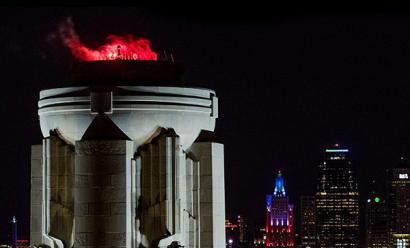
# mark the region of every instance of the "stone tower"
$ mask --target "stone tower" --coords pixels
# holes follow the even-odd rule
[[[69,87],[49,89],[41,91],[38,105],[41,130],[44,137],[42,144],[32,146],[31,205],[31,245],[43,244],[53,247],[97,248],[112,247],[124,248],[159,247],[225,247],[224,159],[223,145],[215,142],[211,138],[218,112],[218,102],[214,91],[200,88],[183,87],[179,64],[161,61],[94,61],[77,63],[74,67],[67,83]]]

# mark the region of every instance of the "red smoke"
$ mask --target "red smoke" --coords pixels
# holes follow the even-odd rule
[[[121,36],[113,35],[109,35],[106,39],[106,43],[95,50],[87,47],[80,40],[79,36],[74,29],[74,25],[71,19],[69,17],[65,22],[60,25],[58,31],[63,42],[71,51],[76,58],[82,61],[107,60],[157,60],[157,53],[151,50],[150,46],[150,42],[148,39],[135,37],[129,34]]]

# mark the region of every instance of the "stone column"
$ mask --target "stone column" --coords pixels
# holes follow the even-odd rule
[[[132,224],[133,220],[133,211],[132,206],[136,204],[133,196],[132,183],[135,171],[131,168],[133,153],[133,142],[124,140],[84,140],[76,142],[74,195],[75,199],[74,220],[75,218],[75,240],[74,247],[79,248],[85,247],[90,248],[127,248],[132,247],[133,237],[134,237]]]
[[[42,154],[43,145],[33,145],[31,148],[31,210],[30,233],[30,245],[37,245],[42,243],[42,224],[43,192],[43,167]]]
[[[223,145],[218,143],[208,142],[200,142],[192,144],[190,151],[199,161],[200,175],[199,181],[200,203],[199,213],[200,219],[200,247],[202,248],[225,247],[225,211],[224,176],[224,160]]]

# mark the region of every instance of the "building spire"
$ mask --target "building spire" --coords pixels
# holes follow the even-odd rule
[[[286,193],[284,185],[284,179],[283,179],[281,170],[278,170],[275,182],[274,197],[282,196],[285,197],[286,195]]]

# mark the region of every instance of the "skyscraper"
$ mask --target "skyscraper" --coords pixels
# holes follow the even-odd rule
[[[316,223],[315,214],[315,196],[301,196],[300,201],[300,244],[302,248],[311,247],[309,248],[314,248],[316,243],[316,238],[315,221]]]
[[[402,158],[398,166],[387,170],[387,189],[388,197],[387,199],[388,203],[389,225],[389,243],[390,247],[395,247],[402,248],[410,246],[410,167],[405,162],[404,158]]]
[[[366,205],[366,217],[365,221],[366,225],[365,227],[366,231],[366,248],[388,248],[388,219],[387,214],[386,201],[381,194],[377,194],[374,189],[367,200]]]
[[[347,247],[352,248],[358,247],[359,243],[359,218],[358,187],[355,170],[349,158],[349,150],[340,148],[336,144],[335,147],[325,150],[325,161],[319,165],[316,198],[315,204],[316,206],[316,232],[317,238],[316,247],[321,248]]]
[[[275,186],[273,194],[268,194],[266,197],[266,246],[269,247],[294,247],[293,213],[293,205],[289,203],[289,199],[286,192],[282,172],[279,170],[277,174],[275,182]]]

